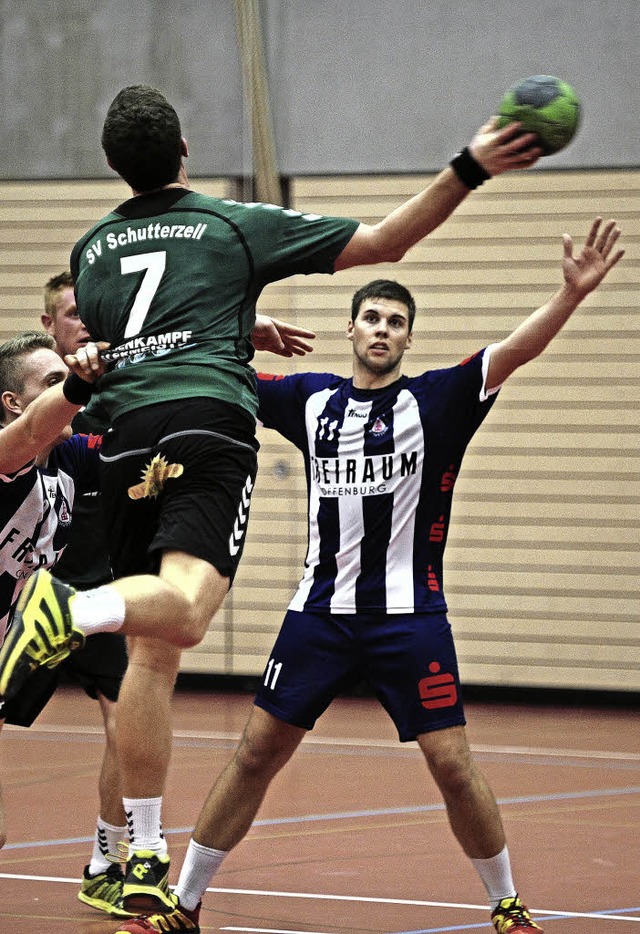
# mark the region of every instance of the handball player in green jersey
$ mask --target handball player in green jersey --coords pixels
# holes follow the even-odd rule
[[[170,705],[182,649],[198,645],[231,586],[242,552],[256,470],[256,384],[251,362],[255,345],[289,355],[304,352],[306,332],[262,319],[256,331],[256,301],[266,284],[300,273],[332,273],[360,265],[393,262],[442,223],[473,190],[492,176],[533,165],[541,153],[532,134],[523,133],[517,122],[497,131],[495,118],[480,128],[472,140],[428,186],[376,224],[206,196],[191,189],[183,163],[189,151],[175,110],[158,90],[141,85],[120,90],[108,109],[101,140],[108,163],[130,186],[133,196],[101,220],[76,243],[70,260],[79,314],[93,340],[109,342],[111,369],[98,381],[97,393],[112,425],[102,444],[103,498],[115,582],[79,593],[42,570],[31,579],[19,604],[11,634],[0,653],[0,697],[11,697],[35,665],[53,665],[92,632],[122,631],[129,639],[129,662],[117,704],[117,748],[130,840],[123,890],[124,909],[141,913],[174,911],[174,901],[168,886],[169,860],[161,823],[161,807],[172,743]],[[76,362],[88,367],[82,348]]]

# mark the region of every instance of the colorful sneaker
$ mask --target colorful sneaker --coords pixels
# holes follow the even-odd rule
[[[69,600],[76,593],[72,587],[54,579],[46,569],[40,569],[32,575],[21,593],[13,619],[0,653],[0,697],[6,700],[13,697],[36,668],[43,666],[54,668],[73,651],[84,644],[85,636],[73,627],[69,610]]]
[[[150,932],[160,932],[168,934],[172,932],[189,932],[189,934],[200,934],[199,917],[201,903],[193,910],[188,910],[181,906],[176,896],[171,895],[174,906],[173,910],[165,914],[157,914],[133,919],[122,924],[115,934],[150,934]]]
[[[153,913],[167,913],[173,911],[175,905],[169,889],[168,879],[169,875],[170,859],[168,855],[161,856],[151,851],[137,851],[132,854],[127,863],[123,888],[123,908],[134,915],[149,915]]]
[[[121,868],[118,864],[114,864],[105,871],[91,877],[88,864],[84,870],[80,890],[77,896],[80,901],[98,910],[120,918],[129,918],[134,916],[129,912],[125,911],[122,905],[122,895],[124,876]]]
[[[521,901],[517,893],[516,896],[503,898],[491,915],[491,919],[496,930],[497,934],[530,934],[534,931],[542,932],[542,928],[533,921],[526,906]]]

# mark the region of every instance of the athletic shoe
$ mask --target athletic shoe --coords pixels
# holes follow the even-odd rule
[[[84,634],[73,627],[69,606],[70,599],[75,593],[75,589],[55,579],[44,569],[40,569],[31,576],[21,593],[13,619],[0,653],[0,697],[6,700],[13,697],[35,669],[42,666],[54,668],[73,651],[81,647],[85,640]]]
[[[168,884],[170,861],[168,854],[161,856],[154,852],[141,850],[133,853],[127,862],[123,890],[123,908],[134,915],[149,915],[155,913],[169,913],[175,908]]]
[[[113,864],[104,872],[98,873],[94,876],[90,875],[88,864],[84,870],[80,890],[77,896],[80,901],[98,910],[120,918],[129,918],[134,916],[129,912],[125,911],[122,905],[122,895],[124,876],[121,867],[117,864]]]
[[[534,931],[542,932],[542,928],[533,921],[526,906],[521,901],[517,893],[516,896],[503,898],[491,915],[491,919],[496,930],[497,934],[530,934]]]
[[[173,910],[165,914],[157,914],[133,919],[122,924],[115,934],[151,934],[151,932],[161,932],[161,934],[171,934],[177,932],[188,932],[188,934],[200,934],[199,917],[201,903],[193,910],[188,910],[181,906],[176,896],[172,896],[174,906]]]

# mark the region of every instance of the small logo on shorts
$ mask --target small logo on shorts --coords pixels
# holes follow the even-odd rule
[[[162,455],[156,455],[142,470],[142,482],[128,488],[128,494],[131,499],[136,500],[144,498],[155,498],[159,495],[168,479],[180,477],[184,471],[183,464],[169,464]]]
[[[422,706],[428,709],[436,709],[455,705],[458,698],[455,680],[451,673],[440,674],[441,666],[437,661],[432,661],[429,665],[430,675],[420,680],[418,684],[419,694]]]
[[[241,499],[232,532],[229,538],[229,551],[231,556],[234,557],[239,553],[242,541],[245,535],[249,511],[251,493],[253,488],[253,482],[250,476],[248,476],[241,494]]]

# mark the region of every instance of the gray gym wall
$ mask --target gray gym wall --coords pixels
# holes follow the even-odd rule
[[[632,167],[639,165],[640,61],[640,0],[423,0],[265,0],[261,3],[279,170],[282,174],[427,172],[439,169],[496,107],[504,90],[526,75],[542,73],[559,75],[574,86],[585,104],[581,132],[567,150],[545,162],[544,168]],[[86,178],[110,177],[98,143],[106,106],[122,85],[150,83],[164,91],[179,111],[190,147],[189,169],[192,176],[240,175],[252,168],[232,0],[183,0],[179,4],[156,0],[105,0],[98,4],[77,0],[2,0],[0,31],[0,177],[4,179]]]

